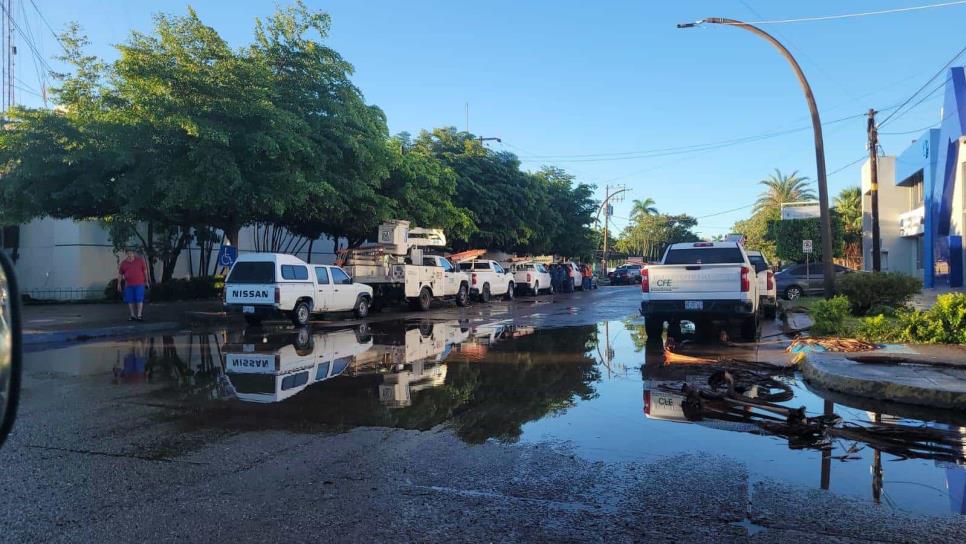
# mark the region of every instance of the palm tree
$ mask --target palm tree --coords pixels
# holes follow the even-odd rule
[[[858,187],[849,187],[842,190],[834,199],[834,207],[841,217],[847,231],[858,232],[862,232],[862,200],[861,189]]]
[[[754,206],[754,213],[767,210],[780,208],[781,204],[816,199],[815,194],[809,186],[810,182],[809,178],[800,175],[795,171],[786,176],[777,168],[774,173],[759,183],[768,187],[760,195]]]
[[[658,210],[654,207],[655,201],[651,198],[646,198],[643,200],[635,199],[632,204],[632,208],[630,212],[630,219],[634,220],[640,217],[654,215],[658,214]]]

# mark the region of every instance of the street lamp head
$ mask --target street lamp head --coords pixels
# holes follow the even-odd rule
[[[686,23],[680,23],[675,26],[680,29],[697,27],[705,22],[706,21],[702,19],[694,22]]]

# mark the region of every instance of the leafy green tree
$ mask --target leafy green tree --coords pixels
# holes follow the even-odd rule
[[[813,189],[809,188],[810,182],[807,177],[799,176],[796,170],[787,176],[777,169],[769,177],[758,182],[767,188],[760,195],[754,206],[754,213],[769,209],[779,209],[782,204],[816,199]]]
[[[807,258],[802,249],[802,240],[808,239],[813,240],[813,253],[808,256],[809,260],[813,262],[823,261],[820,221],[817,217],[808,219],[782,220],[772,220],[768,222],[766,238],[775,243],[777,257],[785,261],[796,262],[802,262]],[[843,228],[841,218],[833,209],[831,216],[833,243],[833,258],[842,256],[844,248]]]
[[[740,234],[745,237],[745,247],[751,250],[761,251],[768,261],[773,264],[778,264],[779,261],[775,241],[768,238],[768,222],[780,219],[780,211],[776,208],[769,208],[757,212],[748,219],[737,221],[732,228],[733,233]]]
[[[853,266],[858,266],[862,257],[863,218],[862,211],[862,196],[860,187],[849,187],[842,190],[834,199],[834,208],[842,220],[844,232],[844,256],[849,260]]]
[[[622,232],[617,244],[618,249],[627,253],[643,255],[645,259],[652,260],[660,259],[665,248],[669,245],[674,243],[699,241],[700,239],[692,230],[697,226],[697,220],[685,214],[675,215],[658,214],[639,216],[629,225]]]

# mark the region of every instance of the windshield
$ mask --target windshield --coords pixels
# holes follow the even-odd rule
[[[275,282],[275,266],[274,262],[246,262],[236,262],[227,280],[227,283],[252,283],[256,284],[263,283],[271,283]]]
[[[719,248],[689,248],[673,249],[669,250],[668,254],[663,264],[669,265],[694,264],[733,264],[745,263],[741,251],[736,247],[721,247]]]

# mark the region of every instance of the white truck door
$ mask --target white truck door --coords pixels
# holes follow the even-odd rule
[[[459,286],[461,278],[456,274],[454,272],[456,271],[453,265],[445,258],[439,258],[439,265],[442,269],[444,274],[445,288],[445,295],[455,295],[459,290]]]
[[[330,266],[329,270],[331,274],[333,295],[331,311],[345,311],[352,310],[355,305],[357,293],[353,287],[351,278],[340,268],[336,266]]]
[[[315,266],[316,282],[317,282],[316,291],[315,302],[318,310],[323,311],[329,311],[332,304],[333,288],[327,267],[323,266]]]

